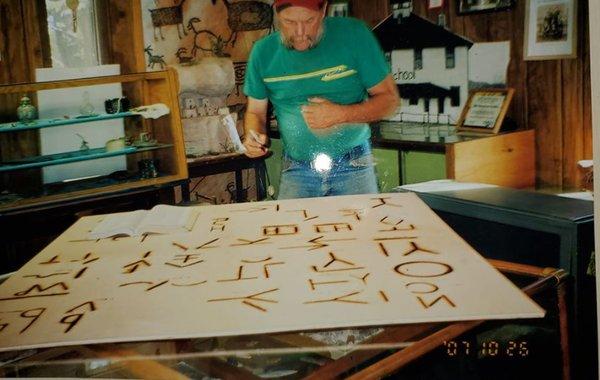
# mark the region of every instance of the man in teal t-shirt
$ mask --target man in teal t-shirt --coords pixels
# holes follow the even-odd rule
[[[361,21],[350,18],[325,18],[326,0],[275,0],[274,5],[280,30],[256,42],[251,53],[246,73],[244,92],[249,97],[245,121],[245,134],[244,143],[249,157],[259,157],[267,153],[266,120],[268,101],[272,102],[283,145],[284,153],[279,199],[378,192],[369,144],[370,130],[367,123],[378,120],[394,111],[399,103],[397,88],[389,72],[389,68],[379,45],[371,32]]]

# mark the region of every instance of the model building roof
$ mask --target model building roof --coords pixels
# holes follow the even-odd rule
[[[450,47],[465,46],[470,48],[474,43],[466,39],[441,26],[435,24],[430,21],[412,13],[407,17],[400,17],[396,19],[390,15],[380,23],[374,27],[373,31],[380,43],[384,51],[389,52],[394,50],[441,47]]]

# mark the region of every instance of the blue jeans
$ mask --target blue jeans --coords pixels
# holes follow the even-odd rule
[[[317,159],[310,161],[301,161],[295,160],[284,154],[283,158],[278,199],[285,199],[304,198],[339,195],[378,193],[378,189],[370,143],[366,142],[361,145],[357,146],[341,156],[330,161],[324,160],[325,165],[320,164]]]

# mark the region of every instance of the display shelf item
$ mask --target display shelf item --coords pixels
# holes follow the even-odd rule
[[[100,114],[92,116],[84,116],[65,119],[39,119],[27,122],[22,122],[20,121],[0,124],[0,133],[7,132],[12,132],[24,130],[41,129],[45,128],[62,126],[75,124],[88,123],[98,121],[123,118],[136,115],[131,112],[119,112],[121,113],[107,114]]]

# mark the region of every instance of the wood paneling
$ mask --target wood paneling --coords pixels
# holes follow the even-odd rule
[[[370,26],[374,26],[388,15],[390,11],[389,0],[351,0],[350,7],[351,5],[351,11],[354,16],[363,20],[367,22]]]
[[[0,50],[2,57],[0,61],[0,84],[8,84],[29,82],[34,79],[35,68],[49,66],[49,50],[44,48],[48,42],[48,36],[46,24],[45,7],[39,8],[41,3],[37,0],[0,0]],[[25,131],[18,133],[0,134],[0,159],[15,158],[39,154],[39,135],[37,131]],[[26,188],[37,185],[41,182],[40,169],[32,169],[11,177],[10,183],[4,174],[0,179],[0,186],[5,187],[17,187]],[[16,121],[16,109],[24,93],[0,94],[0,121]],[[35,103],[35,94],[28,94]]]
[[[578,0],[578,58],[569,60],[523,61],[523,51],[525,0],[519,1],[513,9],[506,11],[469,15],[458,15],[456,11],[456,0],[448,0],[444,7],[447,27],[475,42],[511,41],[511,59],[507,75],[507,85],[517,90],[508,116],[516,122],[519,128],[536,130],[536,180],[538,186],[547,186],[569,188],[579,188],[582,175],[577,167],[577,160],[592,158],[592,141],[591,108],[588,0]],[[374,25],[388,14],[389,6],[386,1],[353,0],[354,16],[361,18]],[[427,0],[413,0],[414,12],[437,23],[440,10],[427,10]]]
[[[144,43],[142,23],[141,5],[141,1],[103,0],[109,4],[105,11],[108,18],[106,26],[108,30],[109,49],[110,63],[117,63],[121,65],[121,74],[141,72],[145,72],[144,47]]]
[[[574,184],[581,183],[581,170],[568,170],[568,168],[577,168],[577,162],[584,158],[584,137],[583,106],[583,87],[576,81],[572,81],[572,78],[582,78],[583,63],[581,59],[575,60],[567,60],[563,61],[561,71],[563,87],[562,107],[563,111],[562,129],[563,153],[562,151],[563,163],[563,183],[570,184]]]
[[[561,61],[532,61],[527,64],[527,76],[528,80],[527,91],[527,119],[530,127],[535,127],[536,133],[536,163],[537,185],[542,186],[562,186],[562,108]]]

